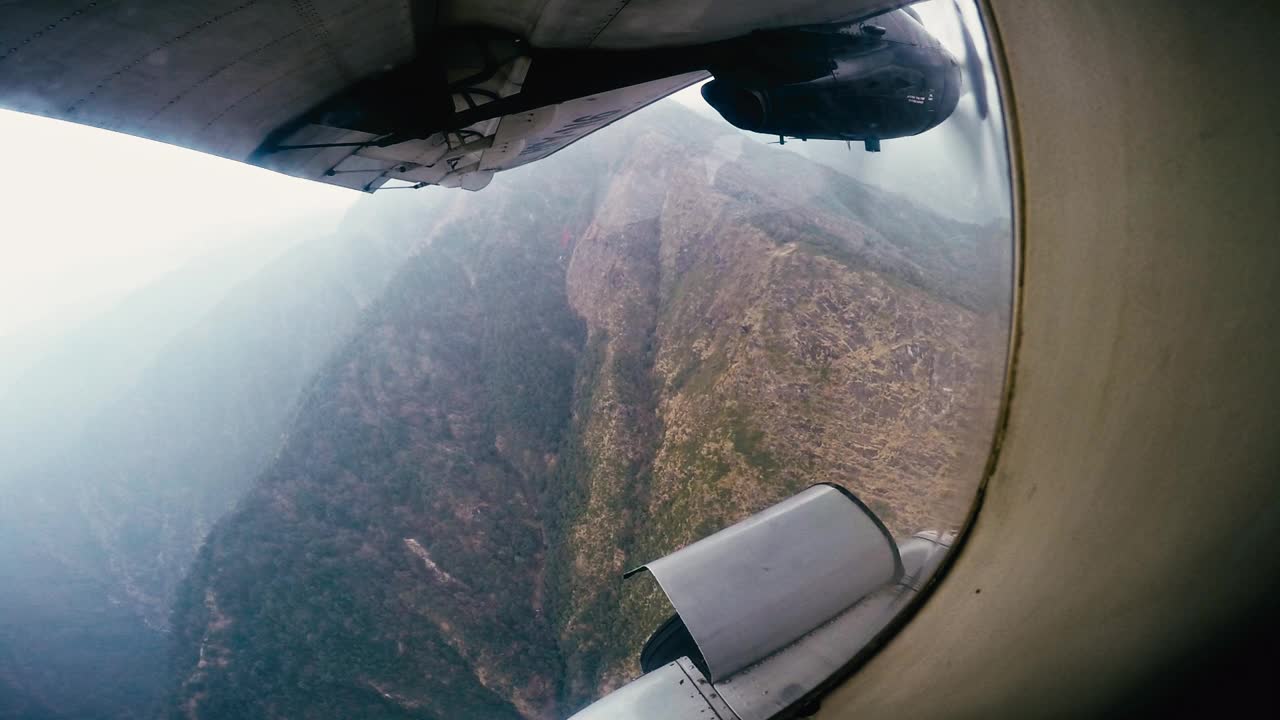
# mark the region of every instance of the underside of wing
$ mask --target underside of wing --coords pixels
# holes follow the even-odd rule
[[[765,0],[590,2],[583,0],[217,0],[190,3],[153,0],[20,0],[0,4],[0,106],[132,134],[267,167],[296,176],[368,191],[392,180],[480,188],[492,173],[542,158],[617,118],[705,76],[695,58],[648,64],[643,51],[715,42],[783,23],[784,10]],[[828,22],[898,4],[887,0],[813,0],[785,8],[787,23]],[[584,61],[585,52],[605,56],[606,62]]]
[[[601,68],[579,77],[571,74],[561,53],[548,57],[522,53],[523,44],[510,36],[469,33],[449,44],[438,66],[446,68],[442,82],[427,67],[387,74],[324,103],[269,135],[249,158],[256,164],[300,177],[321,177],[329,182],[369,192],[382,187],[417,187],[432,185],[478,190],[486,186],[495,173],[542,159],[607,125],[709,75],[701,69],[684,72],[632,73],[623,68]],[[433,84],[430,95],[444,99],[444,107],[414,107],[414,94]]]

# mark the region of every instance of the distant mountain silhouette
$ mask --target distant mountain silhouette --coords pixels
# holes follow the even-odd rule
[[[165,633],[173,592],[212,523],[231,508],[279,446],[297,396],[314,372],[355,327],[358,318],[425,235],[418,231],[442,195],[389,195],[360,202],[335,235],[304,239],[280,253],[294,238],[273,241],[274,248],[243,249],[204,259],[150,285],[75,332],[10,389],[3,424],[6,453],[0,461],[6,500],[0,508],[0,681],[0,717],[28,715],[43,707],[50,717],[142,717],[149,711],[165,673]]]

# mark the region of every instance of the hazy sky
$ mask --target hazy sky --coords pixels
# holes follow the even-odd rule
[[[333,223],[361,194],[354,191],[288,177],[265,170],[163,144],[79,125],[0,110],[0,156],[5,160],[0,176],[0,337],[83,306],[96,298],[112,298],[221,245],[235,243],[257,232],[307,216]]]

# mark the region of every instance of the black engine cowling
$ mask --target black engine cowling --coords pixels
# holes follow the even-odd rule
[[[866,142],[868,149],[878,149],[880,140],[915,135],[937,126],[953,113],[961,91],[961,70],[958,61],[910,15],[899,10],[863,23],[836,28],[796,29],[757,34],[746,38],[711,69],[715,79],[703,85],[702,96],[730,123],[745,130],[786,137]]]

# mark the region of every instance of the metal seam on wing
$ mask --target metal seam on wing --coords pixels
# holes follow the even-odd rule
[[[210,18],[156,46],[147,52],[140,55],[127,64],[121,67],[95,85],[93,89],[76,101],[66,109],[66,113],[71,114],[77,112],[80,107],[95,97],[98,91],[110,84],[116,79],[139,65],[154,54],[171,46],[185,39],[198,32],[216,24],[225,18],[240,12],[256,4],[259,0],[249,0],[240,5]]]
[[[101,3],[91,2],[60,18],[56,22],[47,24],[44,28],[31,33],[20,43],[11,47],[7,50],[0,54],[0,62],[17,53],[31,43],[44,37],[48,34],[58,29],[75,17],[80,16],[89,10],[96,8]]]

